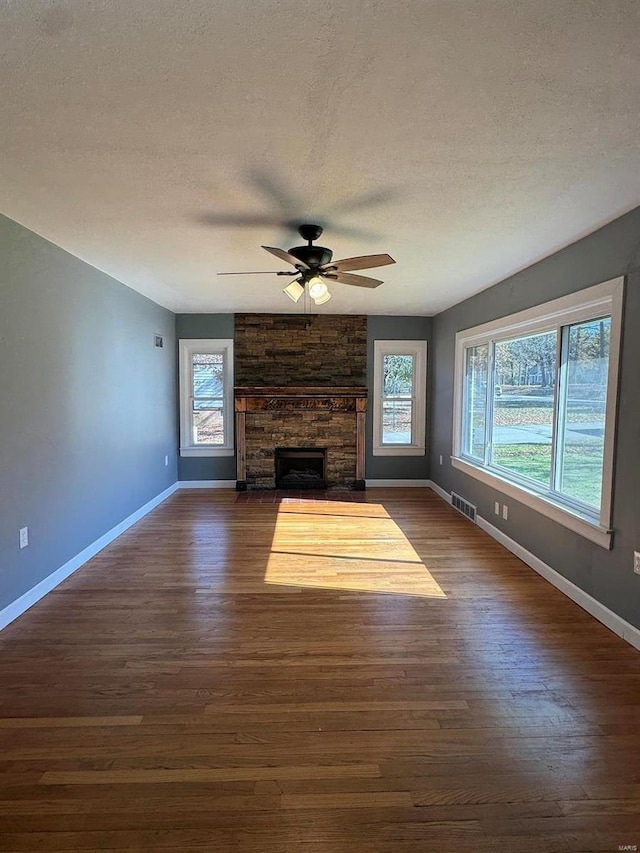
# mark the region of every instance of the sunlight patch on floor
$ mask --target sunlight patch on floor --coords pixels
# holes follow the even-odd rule
[[[381,505],[315,501],[308,504],[279,505],[265,576],[265,583],[302,587],[419,596],[444,599],[445,594],[400,528]]]

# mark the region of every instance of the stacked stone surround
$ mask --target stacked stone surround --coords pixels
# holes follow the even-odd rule
[[[274,451],[276,447],[289,447],[293,446],[327,448],[325,477],[327,486],[351,486],[355,477],[356,423],[354,414],[304,411],[300,412],[267,413],[263,412],[247,415],[246,445],[247,461],[247,485],[254,488],[271,488],[275,487],[274,462]]]
[[[366,386],[367,336],[367,317],[359,315],[300,315],[236,314],[234,343],[235,361],[235,384],[239,386],[329,386]]]
[[[235,384],[246,388],[267,386],[294,387],[306,386],[361,387],[366,385],[367,333],[367,316],[329,315],[289,315],[237,314],[235,320]],[[356,457],[356,420],[354,412],[311,410],[292,411],[249,411],[246,415],[246,480],[248,488],[273,488],[275,484],[275,447],[311,447],[326,448],[326,482],[329,487],[351,487],[355,479]]]

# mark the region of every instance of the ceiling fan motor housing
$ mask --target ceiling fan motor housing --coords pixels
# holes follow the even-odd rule
[[[316,267],[328,263],[332,260],[333,254],[330,249],[320,246],[300,246],[289,249],[289,254],[311,267]]]
[[[304,246],[292,247],[288,253],[304,263],[309,267],[314,268],[330,262],[333,255],[332,251],[325,247],[311,245],[313,241],[319,239],[323,232],[322,226],[314,224],[303,224],[298,227],[298,232],[303,239],[308,241],[308,245]]]

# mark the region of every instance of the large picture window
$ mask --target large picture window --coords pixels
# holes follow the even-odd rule
[[[216,456],[233,455],[233,342],[229,340],[203,340],[188,339],[180,341],[180,354],[181,443],[180,452],[182,456]]]
[[[522,313],[458,333],[456,340],[456,400],[453,465],[569,526],[608,548],[610,541],[611,486],[623,280],[616,279]]]
[[[425,455],[426,347],[426,341],[385,341],[375,341],[374,350],[373,455]]]

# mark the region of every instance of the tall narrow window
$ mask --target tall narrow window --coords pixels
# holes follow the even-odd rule
[[[181,456],[233,455],[233,343],[229,340],[180,340]]]
[[[461,332],[456,337],[456,385],[453,466],[458,468],[608,547],[610,542],[612,467],[623,286],[623,279],[616,279],[512,316]]]
[[[426,345],[425,341],[375,341],[373,418],[374,419],[374,455],[425,455]]]
[[[194,445],[208,445],[219,446],[225,444],[224,425],[224,355],[220,352],[215,353],[192,353],[192,371],[193,429],[191,438]]]
[[[472,457],[483,460],[485,455],[486,439],[487,378],[488,362],[488,347],[486,344],[475,347],[469,347],[465,352],[465,384],[463,424],[463,442],[464,452]]]
[[[415,371],[415,355],[384,354],[383,359],[383,390],[382,401],[383,409],[382,440],[383,444],[411,444],[413,439],[413,410],[415,403],[414,383]]]
[[[611,316],[565,327],[563,352],[565,360],[563,366],[558,431],[558,454],[556,476],[556,489],[570,499],[596,509],[600,509],[603,474],[605,426],[611,329]]]
[[[489,461],[507,471],[531,480],[548,488],[551,483],[556,365],[557,331],[497,341],[494,346],[494,369],[491,391],[493,399],[491,424],[492,450]]]

